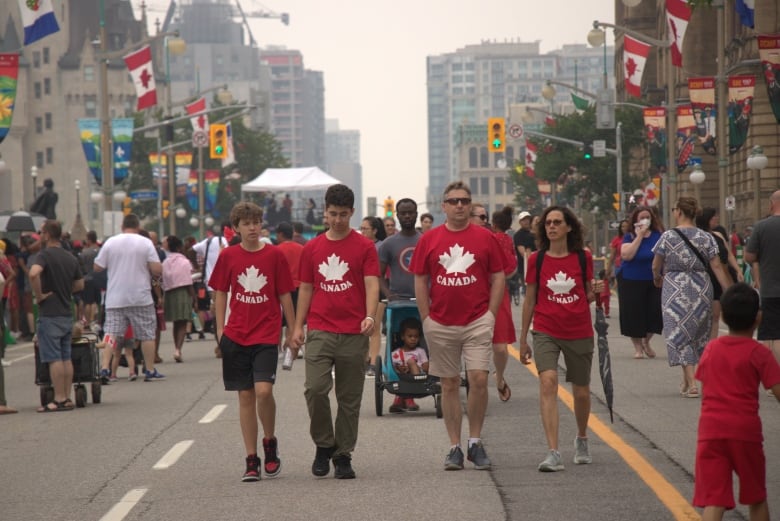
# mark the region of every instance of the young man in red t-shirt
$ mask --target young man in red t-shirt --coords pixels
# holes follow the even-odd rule
[[[288,323],[294,323],[294,311],[290,294],[294,287],[287,261],[279,248],[260,241],[263,210],[253,203],[241,202],[233,207],[230,218],[234,230],[240,234],[241,243],[226,248],[220,253],[209,280],[209,286],[215,290],[216,334],[222,356],[223,379],[226,391],[238,391],[240,425],[247,455],[245,473],[241,481],[256,481],[260,479],[260,459],[257,454],[258,418],[263,429],[264,469],[268,477],[277,476],[281,469],[275,434],[276,406],[273,393],[278,361],[278,341],[281,329],[282,311]],[[229,321],[225,321],[227,305],[230,309]]]
[[[703,383],[701,412],[699,420],[693,505],[704,508],[702,520],[707,521],[721,520],[725,510],[735,508],[731,473],[737,473],[740,483],[740,503],[749,505],[750,521],[766,521],[770,519],[767,502],[766,471],[761,420],[759,414],[758,388],[762,383],[780,402],[780,367],[770,349],[753,339],[753,334],[760,321],[759,296],[748,284],[738,283],[728,288],[720,298],[723,320],[729,328],[729,334],[710,341],[699,362],[695,377]]]
[[[542,472],[554,472],[564,470],[558,444],[558,428],[559,422],[557,396],[558,384],[558,359],[563,351],[566,367],[566,380],[572,383],[575,416],[578,430],[575,440],[575,454],[573,460],[575,464],[589,464],[592,460],[588,449],[587,426],[590,410],[590,378],[594,345],[589,304],[602,289],[602,282],[593,280],[591,253],[583,248],[583,236],[582,227],[576,215],[567,207],[551,206],[543,212],[537,235],[540,239],[540,250],[531,254],[527,263],[526,282],[527,289],[522,311],[522,326],[520,340],[521,362],[529,364],[532,354],[527,338],[533,317],[533,340],[540,385],[540,409],[549,452],[537,469]],[[543,253],[541,268],[537,274],[537,257]],[[580,262],[580,253],[584,249],[584,270]]]
[[[469,431],[467,458],[480,470],[487,470],[492,466],[481,441],[481,432],[487,406],[487,382],[495,321],[505,288],[504,257],[498,242],[491,230],[470,223],[471,192],[463,182],[453,182],[444,191],[442,209],[446,216],[444,225],[432,229],[421,237],[414,251],[410,268],[415,275],[415,295],[430,353],[430,374],[440,377],[442,389],[442,411],[451,446],[445,461],[445,470],[459,470],[463,468],[464,455],[460,447],[462,415],[459,397],[461,357],[464,359],[469,383],[468,409]]]
[[[335,468],[334,476],[338,479],[355,479],[355,473],[351,465],[351,455],[357,440],[359,414],[365,379],[364,366],[368,353],[368,340],[376,326],[374,318],[379,300],[379,263],[375,245],[350,227],[350,219],[354,213],[354,193],[346,185],[329,186],[325,196],[325,219],[329,230],[306,243],[301,259],[299,295],[292,345],[299,348],[306,341],[306,361],[305,394],[310,418],[310,432],[317,449],[311,472],[321,478],[329,473],[331,458]],[[335,384],[338,413],[333,426],[329,394],[334,385],[331,371],[335,368]],[[308,327],[308,334],[304,335],[304,322]]]

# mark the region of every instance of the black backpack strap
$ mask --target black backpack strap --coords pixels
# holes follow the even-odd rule
[[[535,276],[536,280],[536,300],[538,301],[539,286],[540,280],[540,273],[545,253],[545,250],[538,250],[537,254],[535,266],[536,266],[536,272]]]

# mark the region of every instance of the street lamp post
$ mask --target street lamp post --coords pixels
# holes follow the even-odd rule
[[[180,38],[171,38],[165,36],[164,41],[165,65],[165,80],[166,84],[165,95],[166,99],[165,112],[165,119],[172,119],[172,114],[171,81],[170,72],[170,55],[174,53],[174,56],[183,54],[186,50],[186,42]],[[175,203],[176,178],[175,152],[173,148],[173,123],[166,127],[166,135],[168,143],[166,167],[166,171],[168,179],[169,206]],[[169,212],[169,230],[171,235],[176,235],[176,217],[173,212]]]
[[[753,147],[747,160],[747,168],[753,170],[753,184],[754,216],[755,223],[761,219],[761,210],[760,206],[761,200],[761,171],[768,166],[768,158],[764,155],[763,148],[757,145]]]
[[[37,196],[36,192],[37,190],[37,183],[38,169],[36,165],[33,165],[30,170],[30,174],[32,181],[32,198],[34,202]]]
[[[80,180],[76,179],[74,184],[75,184],[76,195],[77,203],[77,212],[76,214],[78,218],[81,214],[80,209]]]
[[[693,168],[689,175],[689,179],[690,183],[694,185],[694,190],[696,201],[700,200],[700,190],[701,184],[703,184],[706,178],[706,176],[703,170],[700,162],[696,162],[693,166]]]

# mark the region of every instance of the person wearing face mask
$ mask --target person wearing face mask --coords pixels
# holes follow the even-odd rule
[[[663,231],[659,219],[649,207],[639,206],[634,211],[629,220],[629,229],[624,235],[620,249],[621,263],[621,275],[618,279],[619,317],[621,335],[631,338],[635,351],[634,358],[641,359],[645,357],[654,358],[656,354],[650,345],[650,340],[654,334],[661,334],[663,327],[661,308],[661,290],[653,284],[652,260],[654,256],[652,251]]]

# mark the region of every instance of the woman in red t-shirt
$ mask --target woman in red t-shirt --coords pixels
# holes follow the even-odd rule
[[[629,231],[630,225],[628,220],[624,219],[620,223],[618,232],[615,237],[611,240],[610,244],[609,267],[607,275],[609,280],[612,282],[618,275],[621,264],[620,250],[624,235]]]
[[[508,285],[507,285],[496,317],[492,342],[496,384],[500,401],[508,401],[511,396],[511,390],[504,378],[504,373],[508,360],[508,344],[516,341],[515,327],[513,322]],[[514,247],[512,239],[506,232],[511,228],[513,208],[506,205],[502,210],[494,212],[492,216],[492,228],[504,255],[504,271],[506,278],[512,277],[517,272],[517,258],[514,252]]]

